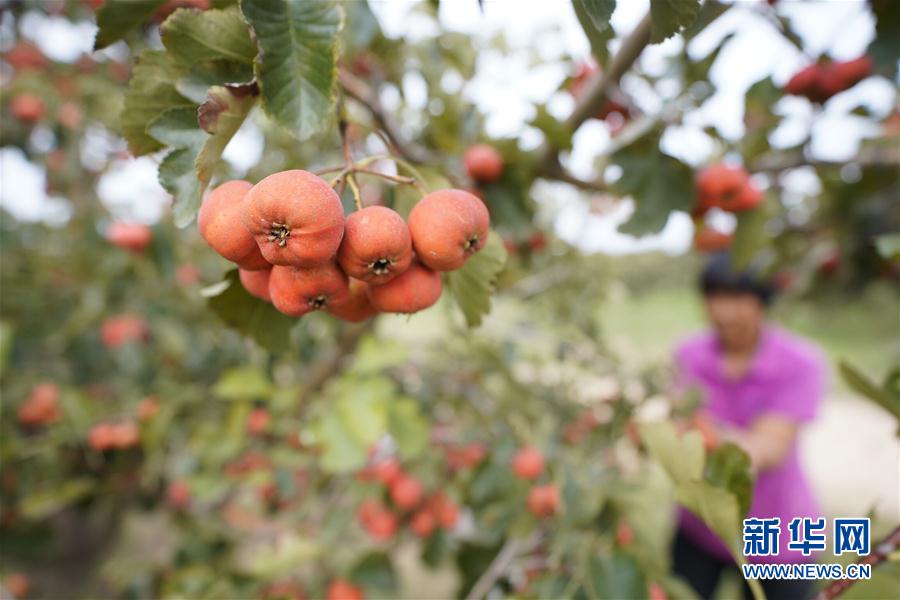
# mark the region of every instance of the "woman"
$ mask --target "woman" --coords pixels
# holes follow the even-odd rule
[[[773,297],[773,287],[752,268],[739,273],[732,269],[727,253],[711,258],[702,275],[701,286],[706,311],[713,330],[685,340],[675,352],[682,385],[699,388],[703,397],[703,409],[714,425],[720,438],[736,443],[749,455],[756,477],[749,517],[764,518],[781,517],[781,532],[777,553],[770,556],[748,557],[748,562],[789,563],[814,560],[813,556],[804,557],[801,552],[788,550],[788,525],[794,517],[818,517],[817,506],[798,459],[797,436],[800,427],[814,418],[823,393],[825,367],[818,351],[811,344],[768,323],[766,310]],[[734,563],[724,544],[694,515],[682,509],[673,550],[673,567],[675,572],[686,579],[701,597],[710,599],[724,569],[733,568]],[[762,580],[768,600],[809,598],[814,592],[811,582],[799,580]],[[745,585],[745,597],[751,597]]]

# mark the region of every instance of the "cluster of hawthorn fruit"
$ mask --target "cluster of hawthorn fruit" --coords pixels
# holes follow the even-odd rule
[[[713,208],[732,213],[748,211],[758,207],[763,199],[763,193],[753,182],[746,168],[718,162],[700,171],[695,178],[696,202],[692,215],[698,222]],[[697,227],[694,240],[694,244],[697,249],[704,252],[712,252],[728,248],[733,240],[731,235],[703,225]]]
[[[407,221],[392,209],[377,205],[358,209],[345,218],[339,196],[327,182],[313,173],[301,170],[289,170],[269,175],[255,185],[240,180],[228,181],[214,189],[199,210],[198,225],[202,237],[220,255],[238,265],[240,281],[249,293],[272,304],[282,313],[296,318],[315,310],[323,310],[345,321],[358,322],[380,313],[414,313],[435,304],[443,290],[440,273],[458,269],[485,244],[489,230],[489,213],[483,202],[473,194],[460,189],[443,189],[426,194],[413,208]]]

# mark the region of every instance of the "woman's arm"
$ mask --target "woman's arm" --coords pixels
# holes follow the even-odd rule
[[[754,421],[749,429],[743,430],[723,428],[721,432],[723,438],[733,442],[742,448],[750,457],[752,467],[758,471],[763,471],[780,466],[787,457],[796,438],[798,427],[796,422],[786,417],[771,413],[762,415]]]

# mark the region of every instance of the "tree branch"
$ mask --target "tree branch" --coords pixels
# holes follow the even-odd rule
[[[540,533],[536,532],[524,540],[508,539],[485,571],[481,575],[467,595],[465,600],[483,600],[496,582],[506,571],[520,551],[526,551],[534,546],[540,538]]]
[[[900,546],[900,525],[896,529],[879,543],[873,545],[873,550],[869,555],[858,560],[856,564],[867,564],[874,568],[888,559],[889,555],[896,551]],[[818,595],[815,600],[832,600],[843,594],[846,590],[859,581],[852,579],[841,579],[833,582],[823,589]]]
[[[895,169],[900,167],[900,149],[895,146],[887,146],[883,147],[866,147],[850,160],[838,162],[809,159],[799,152],[788,155],[765,155],[748,167],[751,172],[760,172],[775,173],[804,166],[823,167],[842,167],[849,164],[857,164],[863,167],[884,168],[890,168]]]
[[[338,81],[348,95],[366,108],[373,118],[379,128],[384,131],[391,145],[396,152],[411,162],[422,164],[436,164],[440,161],[430,150],[409,140],[405,140],[399,133],[399,128],[390,115],[380,103],[376,93],[363,81],[343,69],[338,69]]]

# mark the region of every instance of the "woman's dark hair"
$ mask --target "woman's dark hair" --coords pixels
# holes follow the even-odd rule
[[[712,255],[704,267],[700,279],[700,287],[704,296],[714,295],[720,293],[752,294],[758,298],[767,307],[775,297],[775,287],[761,271],[752,265],[740,270],[735,269],[731,263],[732,259],[729,252],[721,252]]]

